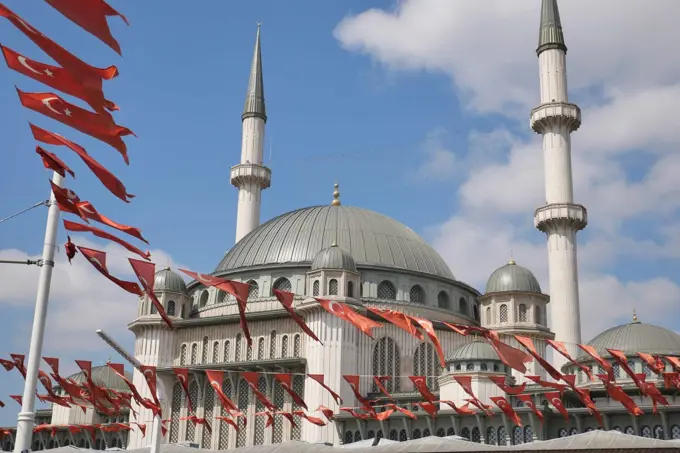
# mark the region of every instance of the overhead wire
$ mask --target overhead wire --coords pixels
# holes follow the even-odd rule
[[[0,223],[2,223],[6,221],[16,217],[29,211],[37,207],[44,205],[48,206],[50,202],[49,200],[45,200],[37,203],[28,208],[22,210],[16,213],[4,218],[0,219]]]

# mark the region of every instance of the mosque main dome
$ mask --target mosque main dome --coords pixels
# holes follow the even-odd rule
[[[407,270],[455,280],[454,275],[440,255],[415,232],[398,221],[370,210],[356,207],[339,205],[324,205],[304,208],[283,214],[264,223],[240,240],[224,257],[217,267],[215,273],[227,272],[238,269],[279,264],[310,264],[319,253],[334,243],[351,254],[359,268],[373,268],[389,270]]]
[[[591,340],[588,344],[596,349],[599,355],[606,358],[611,356],[605,349],[613,349],[622,351],[628,356],[635,356],[639,351],[654,355],[667,355],[676,356],[680,355],[680,335],[663,327],[647,324],[636,320],[630,323],[611,328],[601,333]],[[592,360],[588,355],[582,354],[577,360]]]

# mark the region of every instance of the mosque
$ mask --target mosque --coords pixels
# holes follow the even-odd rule
[[[680,357],[680,334],[638,320],[606,330],[587,343],[606,359],[611,358],[606,348],[624,351],[634,370],[656,385],[671,403],[653,414],[651,400],[640,395],[630,378],[615,365],[616,381],[645,413],[635,418],[608,396],[600,381],[593,381],[556,353],[550,360],[559,369],[578,376],[577,386],[588,389],[603,417],[604,429],[573,394],[565,393],[564,403],[569,415],[568,422],[542,394],[547,390],[529,381],[526,389],[546,418],[542,421],[515,396],[506,396],[523,423],[514,427],[496,407],[496,416],[460,415],[443,404],[435,420],[414,404],[422,399],[407,376],[427,376],[427,385],[439,399],[462,405],[466,396],[453,378],[458,375],[471,376],[475,394],[488,405],[491,397],[506,395],[488,376],[506,377],[507,383],[522,384],[527,378],[504,365],[490,344],[473,336],[460,336],[440,322],[483,326],[497,331],[503,341],[518,347],[514,334],[530,337],[543,357],[547,357],[547,339],[561,340],[578,363],[602,369],[575,346],[581,343],[576,233],[587,226],[587,209],[573,200],[570,136],[581,124],[581,109],[567,99],[566,46],[556,0],[542,0],[539,43],[540,104],[530,112],[530,128],[543,136],[547,203],[535,210],[535,227],[546,235],[551,294],[545,293],[532,272],[512,260],[491,273],[483,293],[457,279],[440,255],[410,228],[375,211],[343,204],[337,183],[329,204],[296,209],[260,224],[260,204],[263,190],[270,187],[271,170],[262,164],[266,114],[259,27],[242,118],[243,127],[241,161],[231,169],[231,182],[238,190],[236,245],[224,255],[212,274],[250,284],[247,316],[254,344],[248,349],[240,328],[236,301],[226,293],[194,281],[189,283],[168,267],[156,273],[155,291],[178,330],[169,331],[147,297],[139,300],[137,315],[128,326],[136,337],[134,355],[142,363],[156,366],[164,393],[162,413],[169,419],[163,443],[188,443],[206,449],[221,450],[297,440],[338,446],[378,439],[404,442],[431,436],[459,436],[477,444],[515,445],[562,438],[594,430],[617,431],[642,438],[680,439],[680,401],[641,360],[637,352]],[[376,330],[374,340],[320,308],[315,296],[343,302],[366,314],[365,307],[390,308],[433,321],[446,356],[446,367],[441,368],[434,345],[421,341],[390,324]],[[346,407],[359,406],[343,375],[361,375],[360,392],[370,398],[379,394],[371,376],[391,376],[385,385],[397,405],[413,411],[417,420],[396,412],[386,420],[360,420],[340,411],[338,403],[305,373],[324,374],[326,384],[340,394]],[[311,414],[320,404],[335,411],[335,422],[319,427],[297,417],[295,426],[277,414],[272,427],[265,428],[265,418],[253,416],[264,409],[239,373],[245,371],[260,372],[259,390],[284,411],[300,409],[271,375],[282,372],[294,374],[292,388],[305,399]],[[148,446],[151,438],[135,430],[118,433],[100,433],[94,445],[85,434],[60,433],[54,438],[35,436],[34,450],[69,444],[92,448],[119,447],[134,449]],[[133,405],[139,416],[122,415],[116,420],[106,420],[96,413],[58,407],[38,415],[54,424],[129,422],[149,423],[150,411]],[[204,370],[224,370],[223,390],[248,417],[248,425],[235,428],[214,419],[222,410]],[[293,322],[273,295],[272,289],[294,292],[295,309],[324,344],[312,340]],[[126,385],[105,367],[94,369],[94,381],[100,385],[126,391]],[[189,367],[191,410],[171,367]],[[549,380],[541,366],[532,361],[527,373]],[[180,418],[194,415],[207,419],[213,426],[197,425]],[[138,389],[147,389],[143,376],[135,370],[133,380]]]

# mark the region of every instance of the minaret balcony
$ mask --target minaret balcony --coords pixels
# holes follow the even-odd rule
[[[569,227],[577,231],[584,229],[587,224],[587,211],[585,207],[579,204],[565,203],[554,203],[539,208],[535,211],[534,222],[535,227],[540,231],[547,233],[567,227]]]
[[[581,126],[581,110],[577,105],[569,103],[559,102],[543,103],[531,111],[530,118],[530,127],[537,133],[542,134],[565,126],[571,133],[575,131]]]
[[[254,183],[258,184],[261,189],[269,188],[271,183],[271,170],[266,166],[249,163],[244,163],[232,167],[230,173],[230,181],[232,185],[238,188],[242,186]]]

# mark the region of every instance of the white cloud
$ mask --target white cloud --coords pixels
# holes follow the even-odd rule
[[[659,258],[680,259],[680,184],[679,129],[675,111],[680,102],[680,59],[673,58],[680,33],[675,19],[680,13],[680,3],[673,0],[658,0],[651,9],[647,1],[572,0],[559,2],[567,45],[570,94],[583,108],[583,126],[572,136],[575,200],[588,208],[590,222],[587,234],[580,233],[579,250],[581,300],[584,341],[605,328],[629,319],[633,308],[645,304],[643,320],[664,325],[680,299],[680,282],[661,277],[637,280],[617,277],[617,263],[632,256],[644,263]],[[390,10],[372,9],[343,19],[333,33],[345,49],[366,54],[392,71],[427,71],[448,74],[465,110],[471,115],[502,114],[510,125],[527,128],[521,138],[503,127],[489,133],[469,131],[468,150],[458,150],[449,158],[463,178],[457,192],[459,210],[448,220],[428,232],[457,277],[482,288],[491,271],[508,260],[511,248],[518,262],[532,269],[547,290],[547,250],[541,234],[533,229],[533,210],[545,203],[541,138],[528,131],[528,112],[538,104],[538,62],[534,51],[537,45],[540,1],[508,2],[504,0],[446,2],[438,0],[403,0]],[[646,230],[649,240],[626,236],[624,224],[646,218],[656,220]],[[650,164],[630,171],[622,158],[635,154]],[[426,153],[422,171],[435,167],[439,155]]]
[[[422,146],[422,149],[426,159],[417,172],[418,178],[423,179],[445,181],[450,180],[453,174],[456,170],[456,160],[455,153],[445,148],[442,142],[442,136],[446,134],[446,130],[438,129],[429,133]]]

